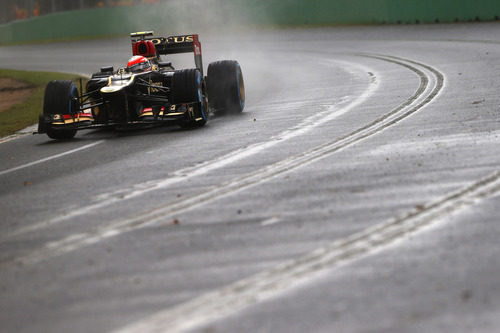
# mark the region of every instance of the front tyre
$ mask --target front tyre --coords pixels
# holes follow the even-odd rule
[[[172,89],[171,96],[173,104],[192,104],[191,109],[187,111],[185,117],[180,121],[179,125],[183,128],[196,128],[204,126],[208,119],[208,105],[206,101],[204,85],[201,73],[198,69],[185,69],[181,70],[175,71],[172,80]]]
[[[45,90],[43,105],[43,116],[58,115],[67,115],[76,113],[79,108],[78,96],[79,96],[77,87],[71,81],[63,80],[56,80],[48,83]],[[52,126],[47,126],[46,133],[50,138],[58,140],[67,140],[73,138],[76,133],[76,129],[53,128]]]
[[[219,114],[235,114],[240,113],[243,111],[245,103],[245,93],[244,82],[241,68],[238,61],[228,60],[214,62],[209,64],[207,74],[207,89],[210,108]]]

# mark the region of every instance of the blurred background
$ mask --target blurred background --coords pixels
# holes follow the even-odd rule
[[[500,0],[494,0],[249,0],[0,0],[0,43],[19,43],[35,41],[116,36],[125,36],[131,31],[154,30],[159,33],[169,34],[217,31],[227,32],[230,28],[250,27],[341,25],[405,24],[469,22],[479,22],[500,20]]]
[[[85,9],[124,6],[130,6],[143,3],[149,3],[149,4],[168,1],[169,0],[2,0],[0,3],[3,9],[0,13],[0,24],[4,24],[16,20],[21,20],[45,15],[60,12]]]

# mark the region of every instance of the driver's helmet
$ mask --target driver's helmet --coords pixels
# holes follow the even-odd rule
[[[138,73],[148,71],[152,69],[152,67],[151,63],[146,57],[142,56],[132,56],[134,57],[130,58],[127,64],[127,70],[130,72],[134,73]]]

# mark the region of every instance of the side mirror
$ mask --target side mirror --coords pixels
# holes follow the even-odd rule
[[[113,72],[114,70],[113,66],[108,66],[104,67],[101,67],[100,72],[101,70],[101,73]]]

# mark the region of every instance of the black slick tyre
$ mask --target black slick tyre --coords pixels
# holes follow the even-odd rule
[[[204,92],[204,88],[202,76],[198,69],[185,69],[181,70],[175,71],[172,79],[171,94],[172,103],[177,104],[182,104],[197,103],[192,106],[192,112],[186,112],[185,118],[180,121],[179,125],[183,128],[196,128],[204,126],[208,119],[208,106],[206,102],[206,98]]]
[[[245,93],[244,82],[241,68],[238,61],[228,60],[214,62],[209,64],[207,74],[207,88],[209,104],[209,107],[219,114],[235,114],[240,113],[243,111],[245,103]]]
[[[65,80],[56,80],[48,83],[45,90],[43,105],[43,115],[65,115],[77,113],[79,107],[78,102],[78,91],[73,82]],[[74,137],[76,133],[76,129],[56,128],[49,126],[46,130],[47,135],[52,139],[63,140],[67,140]]]

